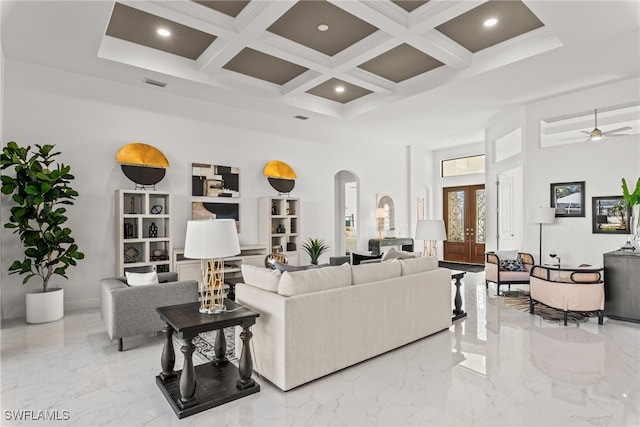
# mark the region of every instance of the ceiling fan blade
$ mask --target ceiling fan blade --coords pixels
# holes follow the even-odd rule
[[[603,137],[615,137],[628,136],[632,134],[612,134],[607,133],[603,134]]]
[[[585,134],[587,135],[591,135],[591,132],[581,130],[580,132]]]
[[[585,139],[584,137],[573,137],[571,138],[566,138],[560,139],[560,141],[577,140],[589,140],[590,138]]]
[[[610,135],[610,134],[618,132],[632,129],[632,127],[628,126],[624,126],[626,127],[623,127],[607,131],[603,132],[603,134],[605,134]]]

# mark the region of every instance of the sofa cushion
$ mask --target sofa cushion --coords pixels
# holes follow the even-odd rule
[[[526,270],[521,259],[502,259],[500,260],[499,269],[502,271],[518,271],[522,272]]]
[[[356,285],[366,283],[384,280],[401,276],[401,267],[398,260],[390,260],[392,261],[372,264],[365,264],[352,266],[351,271],[351,281],[352,285]]]
[[[289,272],[282,273],[278,287],[278,294],[285,296],[292,296],[343,287],[351,285],[351,266],[347,264],[339,266],[330,266],[323,268],[316,268],[303,271]]]
[[[411,259],[403,259],[399,260],[401,267],[401,275],[404,276],[434,270],[438,268],[438,261],[436,257],[432,256],[428,256],[426,257],[422,257]]]
[[[157,272],[153,271],[154,272],[141,273],[129,272],[125,272],[127,286],[141,286],[146,285],[159,284]]]
[[[352,265],[358,265],[362,263],[364,261],[372,261],[377,260],[377,261],[381,260],[382,256],[382,254],[378,255],[365,255],[356,253],[352,253]]]
[[[403,251],[399,251],[396,249],[392,247],[383,255],[382,261],[389,261],[395,259],[412,259],[417,257],[412,253]]]
[[[245,284],[251,285],[270,292],[277,292],[279,283],[281,278],[281,271],[264,268],[248,264],[242,264],[241,267],[243,280]]]

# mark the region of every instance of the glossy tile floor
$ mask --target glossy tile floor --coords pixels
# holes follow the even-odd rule
[[[598,326],[596,320],[565,327],[508,307],[495,295],[495,287],[485,291],[483,273],[468,273],[464,281],[464,302],[468,317],[455,323],[450,329],[285,393],[258,378],[263,390],[259,393],[179,421],[155,384],[162,344],[160,338],[149,336],[125,340],[127,351],[121,352],[108,340],[97,310],[68,313],[63,320],[51,324],[26,326],[23,321],[4,321],[1,332],[2,425],[137,426],[193,425],[228,426],[268,425],[273,426],[422,426],[433,425],[640,426],[640,325],[605,318],[605,326]],[[11,411],[19,410],[57,410],[59,417],[69,416],[67,421],[13,422]],[[178,368],[182,364],[178,351]]]

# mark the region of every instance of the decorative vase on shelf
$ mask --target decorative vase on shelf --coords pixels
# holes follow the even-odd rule
[[[640,250],[640,205],[634,205],[632,208],[632,214],[630,218],[629,217],[630,233],[629,238],[626,243],[622,246],[621,250],[629,251]]]

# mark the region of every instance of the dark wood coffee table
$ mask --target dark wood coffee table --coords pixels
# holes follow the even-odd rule
[[[162,372],[156,378],[156,382],[178,417],[183,418],[240,398],[258,392],[261,386],[252,379],[253,367],[249,346],[252,333],[249,329],[256,321],[259,314],[246,307],[229,300],[224,300],[228,311],[217,314],[203,314],[198,311],[199,302],[162,307],[155,309],[160,317],[166,324],[163,330],[165,341],[161,359]],[[214,346],[215,356],[213,361],[194,367],[192,356],[195,349],[193,340],[200,332],[219,330]],[[243,329],[240,335],[243,345],[238,369],[226,359],[226,344],[223,328],[240,325]],[[175,359],[172,336],[174,333],[186,343],[180,348],[185,357],[182,371],[174,371]]]

